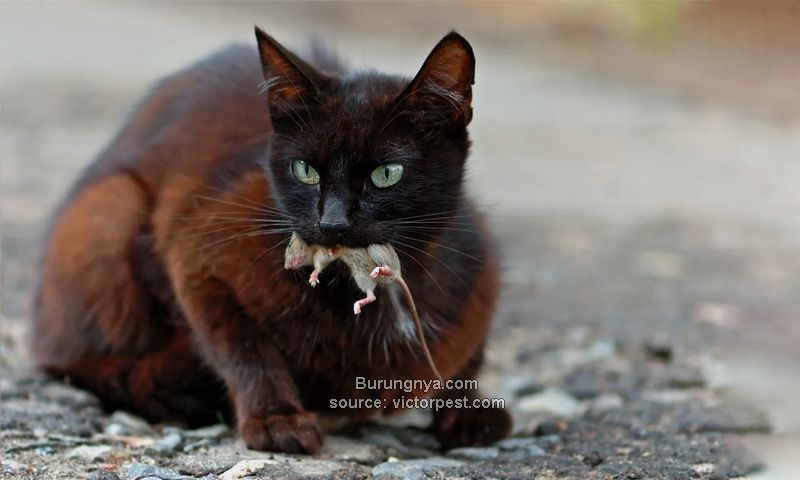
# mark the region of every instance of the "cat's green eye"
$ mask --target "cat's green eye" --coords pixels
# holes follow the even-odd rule
[[[317,171],[307,163],[301,160],[294,160],[292,163],[292,172],[297,179],[303,183],[311,185],[319,183],[320,177]]]
[[[385,188],[396,184],[402,177],[404,170],[403,165],[395,163],[382,165],[373,170],[370,177],[373,183],[380,188]]]

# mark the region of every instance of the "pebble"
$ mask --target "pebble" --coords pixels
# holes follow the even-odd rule
[[[328,435],[324,446],[321,453],[328,457],[332,457],[338,460],[352,461],[364,464],[374,464],[378,462],[382,454],[376,447],[367,443],[349,438],[333,435]]]
[[[505,387],[518,397],[532,395],[541,392],[544,388],[544,386],[529,376],[512,376],[505,381]]]
[[[120,477],[116,473],[108,471],[99,471],[92,474],[85,479],[88,480],[120,480]]]
[[[590,399],[599,396],[603,391],[605,387],[605,381],[599,373],[591,368],[586,367],[584,368],[578,368],[564,377],[562,381],[562,388],[578,399]]]
[[[183,440],[182,436],[178,433],[175,432],[169,433],[148,447],[145,451],[163,454],[171,452],[175,450],[179,447]]]
[[[508,460],[513,462],[526,460],[532,457],[536,457],[543,456],[546,452],[542,448],[535,444],[531,444],[522,449],[516,450],[508,457]]]
[[[186,444],[183,448],[183,452],[188,453],[192,452],[201,448],[206,447],[210,445],[209,439],[202,439],[197,441]]]
[[[429,476],[433,476],[442,469],[455,468],[462,467],[464,463],[457,460],[440,457],[430,457],[430,458],[380,463],[372,469],[372,476],[380,478],[399,478],[405,480],[421,480]]]
[[[497,447],[503,450],[515,450],[522,449],[526,448],[531,445],[537,445],[537,438],[531,437],[512,437],[500,441],[495,444]]]
[[[603,393],[592,401],[590,407],[590,411],[595,414],[602,413],[621,408],[624,404],[624,401],[621,396],[615,393]]]
[[[277,455],[272,458],[250,459],[240,461],[219,476],[219,480],[235,480],[247,478],[252,474],[267,467],[275,470],[262,472],[265,478],[279,477],[284,478],[308,477],[319,478],[338,478],[337,472],[348,469],[348,465],[339,462],[333,461],[311,459],[307,457],[286,457]]]
[[[584,409],[579,402],[570,394],[560,389],[554,388],[549,388],[538,394],[521,398],[517,406],[519,410],[525,413],[539,413],[558,416],[566,418],[572,418],[582,413]]]
[[[4,472],[13,473],[17,473],[25,471],[30,470],[29,466],[25,464],[11,460],[2,460],[1,465]]]
[[[771,426],[765,414],[746,406],[729,404],[712,408],[689,414],[679,422],[681,430],[692,433],[707,432],[736,433],[740,434],[749,433],[767,433],[771,431]]]
[[[592,468],[596,467],[605,461],[604,457],[597,452],[593,451],[587,455],[583,457],[583,463],[588,466]]]
[[[232,430],[225,424],[218,424],[193,430],[188,430],[181,432],[187,437],[205,439],[219,439],[231,434]]]
[[[75,448],[66,453],[66,458],[71,459],[79,459],[90,462],[101,460],[112,450],[112,447],[107,445],[84,445]]]
[[[166,469],[141,463],[132,463],[127,469],[125,476],[125,480],[190,480],[195,477],[188,477]]]
[[[480,461],[493,459],[498,457],[500,452],[499,448],[495,447],[465,447],[463,448],[459,448],[453,449],[448,452],[448,456],[460,457],[463,458]]]
[[[650,358],[664,362],[670,362],[673,357],[673,349],[669,338],[666,334],[661,333],[655,334],[645,341],[644,346],[644,351]]]
[[[421,457],[433,455],[432,451],[438,450],[440,445],[437,439],[430,435],[426,435],[418,436],[413,434],[405,435],[399,434],[403,437],[402,441],[394,432],[389,430],[377,430],[368,434],[360,439],[364,442],[372,445],[384,450],[390,454],[405,457]],[[421,442],[414,442],[415,439]]]
[[[543,436],[556,435],[563,432],[569,428],[568,422],[562,419],[549,419],[539,423],[536,427],[533,433],[537,436]]]
[[[224,472],[219,476],[220,480],[234,480],[246,477],[251,474],[268,465],[277,464],[277,461],[268,459],[253,459],[249,460],[244,460],[237,463],[232,467]]]
[[[107,434],[118,436],[143,435],[149,435],[153,434],[153,428],[147,421],[123,411],[115,411],[110,418],[110,422],[103,431]]]

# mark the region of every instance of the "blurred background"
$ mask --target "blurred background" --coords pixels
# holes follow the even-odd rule
[[[796,478],[796,454],[800,449],[800,190],[800,8],[798,2],[732,0],[723,2],[653,1],[649,2],[223,3],[1,3],[0,10],[0,198],[2,202],[2,295],[4,363],[25,369],[24,338],[39,237],[48,214],[75,176],[111,138],[138,97],[155,80],[231,42],[252,42],[252,26],[256,23],[286,45],[302,51],[313,34],[341,53],[351,66],[413,76],[434,43],[450,29],[456,29],[472,42],[477,60],[469,189],[491,218],[504,249],[507,289],[490,352],[490,372],[503,372],[504,353],[516,339],[562,334],[669,346],[674,355],[697,361],[713,388],[768,415],[774,433],[747,437],[768,465],[763,478]],[[502,374],[494,376],[498,390],[503,388]]]

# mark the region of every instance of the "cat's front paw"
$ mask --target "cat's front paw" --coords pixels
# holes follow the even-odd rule
[[[311,413],[298,413],[289,415],[275,415],[264,418],[258,418],[252,417],[240,422],[239,431],[242,438],[248,447],[255,450],[272,451],[287,453],[300,453],[315,454],[323,444],[324,439],[316,419]]]
[[[477,445],[489,445],[508,436],[511,432],[512,420],[510,416],[503,408],[482,408],[480,409],[449,409],[436,412],[432,429],[444,448],[448,449],[459,447]]]

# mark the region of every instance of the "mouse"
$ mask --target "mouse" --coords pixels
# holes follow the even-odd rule
[[[309,245],[294,231],[285,252],[285,259],[284,268],[288,270],[293,270],[301,268],[305,266],[313,265],[314,269],[309,278],[309,284],[314,288],[319,282],[319,275],[323,269],[335,259],[335,250],[318,245]]]
[[[359,315],[364,307],[376,300],[375,291],[378,285],[383,284],[397,283],[402,291],[409,308],[417,330],[421,346],[431,368],[437,379],[443,380],[429,351],[412,293],[401,274],[400,260],[394,248],[388,244],[372,244],[365,248],[355,248],[339,246],[329,248],[319,245],[309,245],[294,231],[285,252],[285,269],[294,270],[313,264],[314,268],[309,278],[309,285],[315,287],[319,282],[319,275],[330,263],[339,260],[347,265],[353,279],[360,290],[366,294],[365,298],[356,301],[353,306],[354,314]]]

